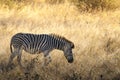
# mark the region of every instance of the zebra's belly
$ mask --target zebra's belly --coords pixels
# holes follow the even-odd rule
[[[37,54],[41,53],[41,51],[34,49],[25,49],[25,51],[31,54]]]

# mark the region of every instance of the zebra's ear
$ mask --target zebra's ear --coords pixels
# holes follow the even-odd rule
[[[71,48],[74,48],[75,47],[73,43],[71,43]]]

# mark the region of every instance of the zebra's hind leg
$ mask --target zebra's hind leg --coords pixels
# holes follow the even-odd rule
[[[17,49],[15,49],[13,53],[11,53],[7,66],[7,68],[11,67],[12,62],[13,60],[17,55]]]
[[[18,63],[21,68],[24,68],[21,62],[21,61],[22,49],[19,49],[18,53],[17,58]]]

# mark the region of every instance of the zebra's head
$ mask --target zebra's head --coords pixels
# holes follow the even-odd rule
[[[74,61],[73,56],[72,49],[74,48],[74,44],[71,42],[67,43],[66,43],[64,47],[64,55],[69,63],[72,63]]]

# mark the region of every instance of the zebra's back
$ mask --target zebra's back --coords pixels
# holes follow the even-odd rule
[[[15,35],[12,37],[11,43],[12,43],[14,47],[18,47],[19,48],[23,47],[23,49],[27,52],[31,53],[31,54],[35,53],[39,53],[45,51],[46,50],[50,50],[51,48],[51,50],[57,47],[57,43],[61,42],[55,38],[51,35],[45,34],[33,34],[23,33],[19,33]]]

